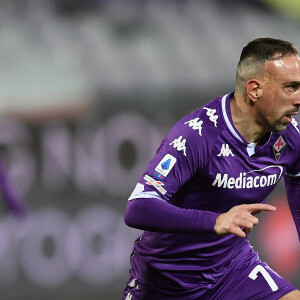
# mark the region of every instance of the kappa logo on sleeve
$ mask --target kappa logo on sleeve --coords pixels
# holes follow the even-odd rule
[[[217,123],[218,115],[214,114],[216,113],[216,109],[212,109],[205,107],[202,108],[208,111],[206,112],[208,113],[206,113],[209,118],[210,121],[213,122],[215,127],[217,127]]]
[[[190,120],[184,123],[184,124],[188,124],[188,126],[192,128],[194,130],[198,130],[199,135],[202,136],[202,127],[203,121],[201,120],[197,117],[198,118],[192,119]]]
[[[181,136],[179,136],[179,137],[169,144],[169,145],[173,145],[174,148],[178,150],[176,151],[183,151],[184,156],[188,156],[186,154],[186,148],[185,143],[186,145],[186,139],[182,139],[184,138]]]
[[[293,118],[292,117],[292,121],[291,124],[295,127],[296,131],[300,134],[300,130],[299,130],[297,121]]]
[[[175,164],[176,162],[176,158],[173,156],[169,154],[166,154],[156,167],[153,173],[154,177],[159,178],[157,179],[163,180],[169,173]]]

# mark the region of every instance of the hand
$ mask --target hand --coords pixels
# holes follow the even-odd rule
[[[252,230],[254,226],[258,224],[259,220],[253,216],[263,211],[275,211],[277,207],[267,204],[256,203],[258,204],[250,204],[246,205],[246,204],[233,207],[228,212],[221,214],[217,217],[216,222],[214,228],[215,232],[219,235],[223,235],[234,234],[242,238],[246,237],[246,233],[248,233]],[[241,229],[244,228],[244,230]]]

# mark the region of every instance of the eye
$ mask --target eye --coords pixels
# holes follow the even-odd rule
[[[293,92],[294,90],[294,88],[292,87],[286,87],[285,90],[289,93]]]
[[[285,87],[285,91],[288,93],[292,93],[296,92],[299,88],[299,85],[290,85]]]

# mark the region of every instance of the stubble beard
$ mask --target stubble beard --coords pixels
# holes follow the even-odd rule
[[[281,118],[273,122],[273,124],[271,126],[271,130],[274,132],[280,132],[285,130],[287,126],[287,124],[283,122],[283,118],[284,116],[281,117]]]

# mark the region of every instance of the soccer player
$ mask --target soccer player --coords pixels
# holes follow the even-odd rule
[[[260,38],[250,42],[243,48],[237,70],[235,91],[211,101],[182,119],[171,130],[169,134],[165,137],[130,197],[126,208],[125,219],[126,225],[146,231],[135,242],[131,258],[130,277],[122,298],[128,300],[207,299],[211,300],[278,299],[290,300],[300,298],[299,290],[261,261],[247,240],[248,234],[259,221],[255,215],[265,210],[272,214],[276,208],[264,202],[283,175],[290,207],[300,238],[300,125],[293,116],[297,114],[300,104],[300,60],[297,49],[290,42],[269,38]]]

